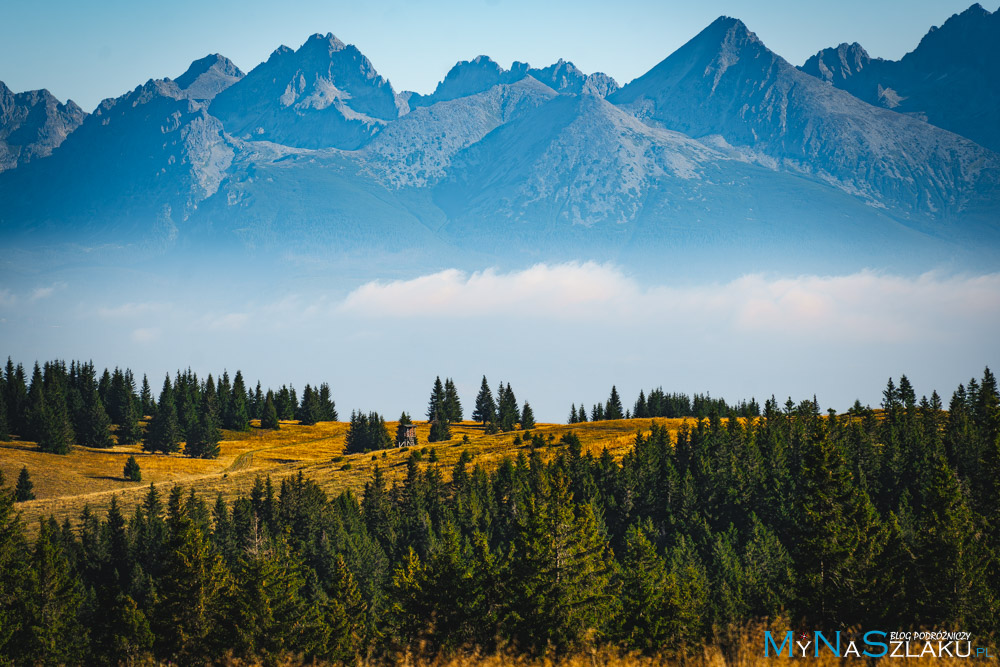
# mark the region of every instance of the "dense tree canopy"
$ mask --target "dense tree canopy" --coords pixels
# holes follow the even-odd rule
[[[43,520],[33,542],[26,539],[10,486],[0,488],[0,658],[16,663],[107,663],[107,658],[202,663],[227,656],[246,661],[277,662],[287,657],[351,662],[361,655],[389,660],[410,646],[434,653],[478,648],[562,653],[597,643],[650,653],[693,654],[703,642],[756,619],[782,617],[801,628],[962,627],[985,643],[996,639],[1000,591],[1000,482],[1000,403],[994,377],[989,373],[955,391],[946,412],[939,397],[917,400],[908,381],[890,382],[877,411],[858,404],[845,414],[822,413],[816,400],[765,402],[761,417],[723,419],[717,412],[672,431],[655,419],[618,462],[609,452],[586,452],[577,436],[567,433],[556,448],[537,433],[526,435],[514,458],[485,462],[466,451],[450,470],[411,455],[393,485],[378,468],[359,498],[350,491],[331,497],[304,475],[257,480],[247,495],[208,504],[193,492],[150,490],[129,521],[114,501],[104,517],[85,510],[74,528]],[[350,452],[392,445],[380,415],[356,413],[351,418]]]

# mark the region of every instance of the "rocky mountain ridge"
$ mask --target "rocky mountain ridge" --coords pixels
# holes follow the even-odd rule
[[[624,251],[648,257],[679,248],[759,246],[761,262],[797,247],[859,249],[874,256],[910,245],[993,253],[1000,248],[1000,154],[912,114],[868,102],[847,89],[876,63],[856,44],[821,53],[799,70],[771,51],[740,20],[721,17],[645,74],[623,87],[602,73],[586,74],[563,59],[543,69],[516,62],[507,70],[485,56],[457,63],[431,94],[398,93],[359,50],[329,34],[311,36],[297,51],[283,46],[246,75],[218,53],[196,61],[177,79],[151,80],[119,98],[105,100],[90,116],[68,113],[64,141],[48,144],[49,157],[19,162],[0,176],[0,236],[29,248],[55,242],[118,247],[233,244],[282,256],[294,251],[315,254],[430,248],[444,256],[474,250],[488,257],[612,257]],[[929,49],[952,29],[948,22],[916,50]],[[9,121],[0,137],[17,135]]]

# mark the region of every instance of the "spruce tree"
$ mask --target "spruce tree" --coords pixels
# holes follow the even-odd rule
[[[33,491],[33,487],[27,467],[23,466],[19,474],[15,489],[15,500],[19,503],[36,499]]]
[[[28,548],[24,535],[20,512],[15,508],[15,494],[3,485],[2,473],[0,473],[0,656],[17,656],[23,636],[22,628],[27,619],[24,614],[26,590],[28,560],[26,556]]]
[[[322,411],[322,407],[318,392],[307,383],[303,391],[301,402],[297,415],[297,417],[302,425],[315,425],[323,416]]]
[[[540,480],[539,492],[527,498],[525,512],[519,512],[507,579],[512,586],[508,596],[509,612],[509,630],[520,645],[540,649],[551,643],[558,651],[576,646],[591,633],[598,639],[606,629],[606,623],[615,613],[616,597],[613,585],[613,565],[607,540],[601,533],[591,504],[574,506],[566,478],[557,471],[550,480]]]
[[[445,408],[445,393],[444,386],[439,376],[437,376],[433,385],[427,411],[427,418],[429,422],[439,418],[447,418],[447,412]]]
[[[273,392],[269,389],[266,395],[263,406],[261,420],[261,428],[277,430],[280,428],[277,409],[275,403]]]
[[[83,403],[77,420],[76,429],[77,443],[84,446],[102,448],[110,447],[114,445],[110,432],[111,423],[94,380],[94,368],[92,363],[83,364],[80,380],[82,385],[81,392]],[[108,381],[109,386],[108,393],[110,398],[110,385],[111,381],[109,376]]]
[[[201,408],[199,412],[198,423],[194,430],[194,437],[185,444],[185,454],[192,457],[201,458],[215,458],[219,455],[220,449],[219,445],[222,435],[219,425],[219,415],[214,392],[208,391],[203,394]]]
[[[535,422],[532,410],[528,402],[525,402],[521,414],[520,420],[521,428],[525,430],[529,430],[535,428]]]
[[[184,663],[204,662],[212,653],[213,633],[221,629],[220,621],[224,594],[229,584],[227,574],[218,554],[211,549],[206,537],[192,519],[180,498],[180,489],[171,492],[168,538],[165,553],[164,572],[160,582],[156,608],[152,618],[158,655]]]
[[[444,403],[444,414],[448,421],[452,423],[460,423],[464,417],[462,407],[454,381],[450,378],[445,380],[444,392],[445,390]]]
[[[356,664],[361,653],[366,632],[366,619],[367,605],[352,573],[342,555],[338,554],[334,562],[330,593],[324,615],[329,630],[328,643],[323,652],[327,658],[345,664]]]
[[[136,482],[141,482],[141,470],[139,465],[134,456],[130,455],[126,462],[123,471],[123,476],[127,481]]]
[[[428,442],[434,442],[447,441],[451,439],[450,425],[448,421],[441,412],[435,412],[431,420],[430,432],[428,438]]]
[[[154,413],[156,407],[154,401],[151,389],[146,375],[144,373],[139,399],[139,405],[141,416],[140,418],[151,417]]]
[[[7,419],[8,427],[12,432],[25,437],[27,430],[27,406],[28,390],[23,366],[19,363],[16,368],[9,356],[8,358],[4,375],[4,383],[5,401],[7,408]]]
[[[181,437],[176,412],[176,408],[169,374],[167,374],[164,381],[155,413],[149,424],[146,440],[143,444],[143,450],[168,454],[179,451]]]
[[[143,428],[140,422],[140,414],[139,403],[137,399],[129,393],[127,398],[123,398],[123,414],[116,433],[118,445],[130,445],[135,444],[141,441],[143,436]]]
[[[10,439],[10,429],[6,404],[6,396],[7,392],[5,386],[0,386],[0,441],[5,441]]]
[[[624,418],[624,412],[622,403],[615,386],[613,385],[610,396],[606,404],[603,418],[607,420],[619,420]]]
[[[671,591],[668,586],[668,570],[665,562],[645,533],[653,528],[651,524],[647,527],[632,526],[627,530],[621,570],[622,582],[622,617],[620,621],[621,639],[630,647],[653,654],[666,646],[675,638],[677,619],[670,616]]]
[[[484,375],[483,377],[481,387],[476,399],[475,409],[472,415],[473,420],[481,422],[484,426],[489,422],[496,422],[496,404],[494,400],[492,392]]]
[[[27,587],[27,606],[24,626],[26,630],[20,642],[20,652],[26,664],[82,664],[87,633],[79,622],[81,607],[84,597],[80,581],[74,572],[55,521],[40,521],[40,533],[35,545]]]
[[[232,430],[244,432],[249,430],[249,411],[247,403],[247,392],[241,371],[238,369],[234,378],[229,400],[227,404],[229,410],[224,413],[227,417],[224,421],[225,428]]]
[[[505,386],[501,385],[499,392],[500,397],[498,411],[498,418],[497,422],[501,431],[512,431],[520,418],[520,413],[514,393],[511,388],[509,383]]]
[[[319,400],[320,414],[319,421],[337,421],[338,415],[328,382],[322,383],[319,390]]]

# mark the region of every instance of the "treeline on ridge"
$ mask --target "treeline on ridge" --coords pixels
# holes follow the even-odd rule
[[[660,387],[650,390],[648,394],[642,389],[632,408],[628,409],[624,407],[616,387],[614,385],[606,402],[593,404],[589,416],[584,403],[578,405],[572,404],[567,424],[580,423],[584,422],[638,418],[673,418],[692,417],[700,419],[716,414],[724,418],[731,416],[747,418],[760,416],[760,407],[754,398],[730,405],[722,398],[713,398],[709,395],[696,393],[692,396],[682,393],[667,393]]]
[[[466,451],[451,469],[410,456],[403,479],[390,485],[378,468],[359,498],[349,491],[330,498],[309,478],[258,479],[248,496],[213,503],[175,486],[165,501],[153,486],[129,520],[114,501],[104,517],[84,509],[78,529],[43,520],[33,544],[26,539],[7,487],[0,493],[0,655],[16,663],[109,663],[153,659],[188,664],[231,658],[243,660],[323,659],[351,663],[361,656],[390,663],[409,647],[433,655],[477,650],[561,654],[597,644],[680,658],[713,639],[726,648],[730,631],[756,619],[783,619],[800,629],[897,628],[964,629],[986,646],[995,639],[1000,619],[1000,394],[988,368],[982,377],[956,389],[946,411],[937,393],[918,400],[907,378],[886,384],[880,414],[859,404],[845,414],[823,413],[815,400],[764,403],[761,418],[724,420],[716,414],[671,432],[661,422],[639,435],[619,463],[608,453],[588,454],[571,432],[555,447],[535,436],[517,454],[487,468]]]
[[[260,419],[262,428],[279,428],[279,420],[298,419],[304,424],[335,420],[338,416],[328,383],[315,388],[307,384],[299,401],[294,388],[284,384],[277,392],[263,390],[259,381],[254,390],[248,389],[241,372],[237,371],[233,379],[224,371],[217,383],[210,373],[202,382],[191,370],[177,372],[172,382],[168,374],[156,399],[145,375],[137,391],[135,378],[129,369],[105,370],[98,379],[93,363],[53,361],[35,365],[29,383],[22,364],[15,365],[9,357],[5,369],[0,375],[0,440],[16,434],[25,440],[36,442],[43,451],[65,455],[73,444],[101,448],[141,442],[146,451],[166,453],[179,452],[183,441],[185,455],[207,458],[217,456],[221,430],[247,431],[252,419]]]

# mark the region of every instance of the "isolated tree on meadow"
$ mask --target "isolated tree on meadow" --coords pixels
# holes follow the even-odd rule
[[[27,467],[23,466],[19,474],[14,493],[16,502],[22,502],[29,501],[35,499],[35,495],[33,492],[33,485]]]
[[[525,401],[521,414],[520,423],[522,429],[527,430],[534,428],[535,424],[534,415],[529,403]]]
[[[485,376],[483,376],[481,387],[476,399],[475,409],[472,415],[472,419],[480,422],[484,425],[488,423],[496,421],[496,404],[491,390]]]
[[[134,456],[135,455],[130,455],[123,469],[123,475],[126,480],[134,482],[141,482],[141,470],[139,465]]]

